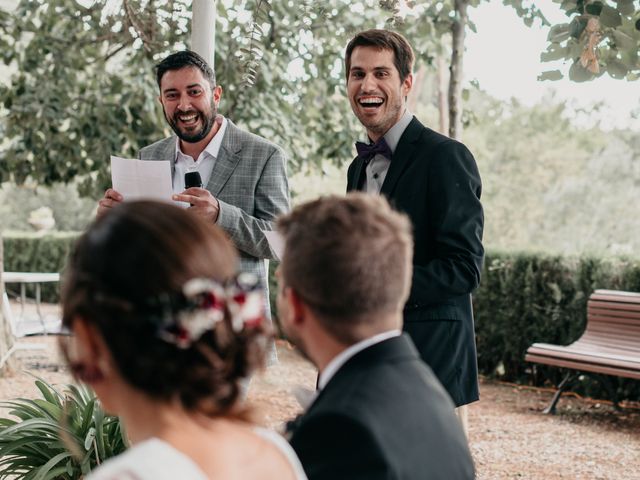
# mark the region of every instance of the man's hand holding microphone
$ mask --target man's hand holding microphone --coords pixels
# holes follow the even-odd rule
[[[204,189],[200,174],[196,171],[185,173],[185,190],[180,194],[174,194],[171,198],[175,201],[179,201],[189,203],[192,210],[199,215],[215,223],[217,220],[219,212],[219,205],[218,201],[208,190]]]

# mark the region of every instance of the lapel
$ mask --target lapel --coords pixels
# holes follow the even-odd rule
[[[227,125],[225,133],[221,143],[220,149],[213,168],[210,179],[206,187],[211,192],[213,196],[218,196],[220,192],[237,166],[240,160],[240,152],[242,148],[238,133],[238,128],[227,118]]]
[[[170,162],[171,178],[173,179],[175,171],[176,149],[176,136],[172,134],[165,142],[159,155],[155,156],[151,159],[166,160],[168,159]]]
[[[382,185],[380,193],[390,198],[400,177],[407,167],[411,164],[415,157],[414,153],[421,135],[425,128],[414,116],[402,135],[395,151],[392,157],[388,172]]]
[[[363,191],[365,183],[363,180],[363,175],[364,161],[362,158],[356,157],[354,165],[354,171],[351,185],[348,186],[348,190],[358,190]]]

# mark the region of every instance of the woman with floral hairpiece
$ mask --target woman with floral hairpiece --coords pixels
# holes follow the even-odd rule
[[[114,479],[157,480],[170,479],[199,480],[210,479],[301,480],[306,478],[294,453],[282,437],[250,424],[247,409],[241,403],[240,382],[264,362],[268,333],[264,324],[260,291],[254,278],[236,274],[238,258],[233,246],[220,229],[175,206],[153,202],[133,202],[120,205],[93,223],[77,243],[68,265],[63,288],[63,322],[74,334],[64,349],[74,375],[94,389],[105,409],[120,416],[133,447],[121,455],[106,462],[88,477],[92,480]]]

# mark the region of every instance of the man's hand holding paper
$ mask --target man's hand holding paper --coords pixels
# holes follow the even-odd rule
[[[172,193],[172,185],[170,161],[149,161],[134,159],[127,159],[115,156],[111,156],[112,187],[106,191],[104,197],[99,201],[98,214],[100,216],[120,202],[125,201],[143,199],[152,199],[166,201],[171,201]]]

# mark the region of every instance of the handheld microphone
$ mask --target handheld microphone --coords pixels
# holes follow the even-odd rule
[[[199,172],[197,171],[186,172],[184,177],[185,183],[185,189],[193,187],[203,188],[202,180]]]

